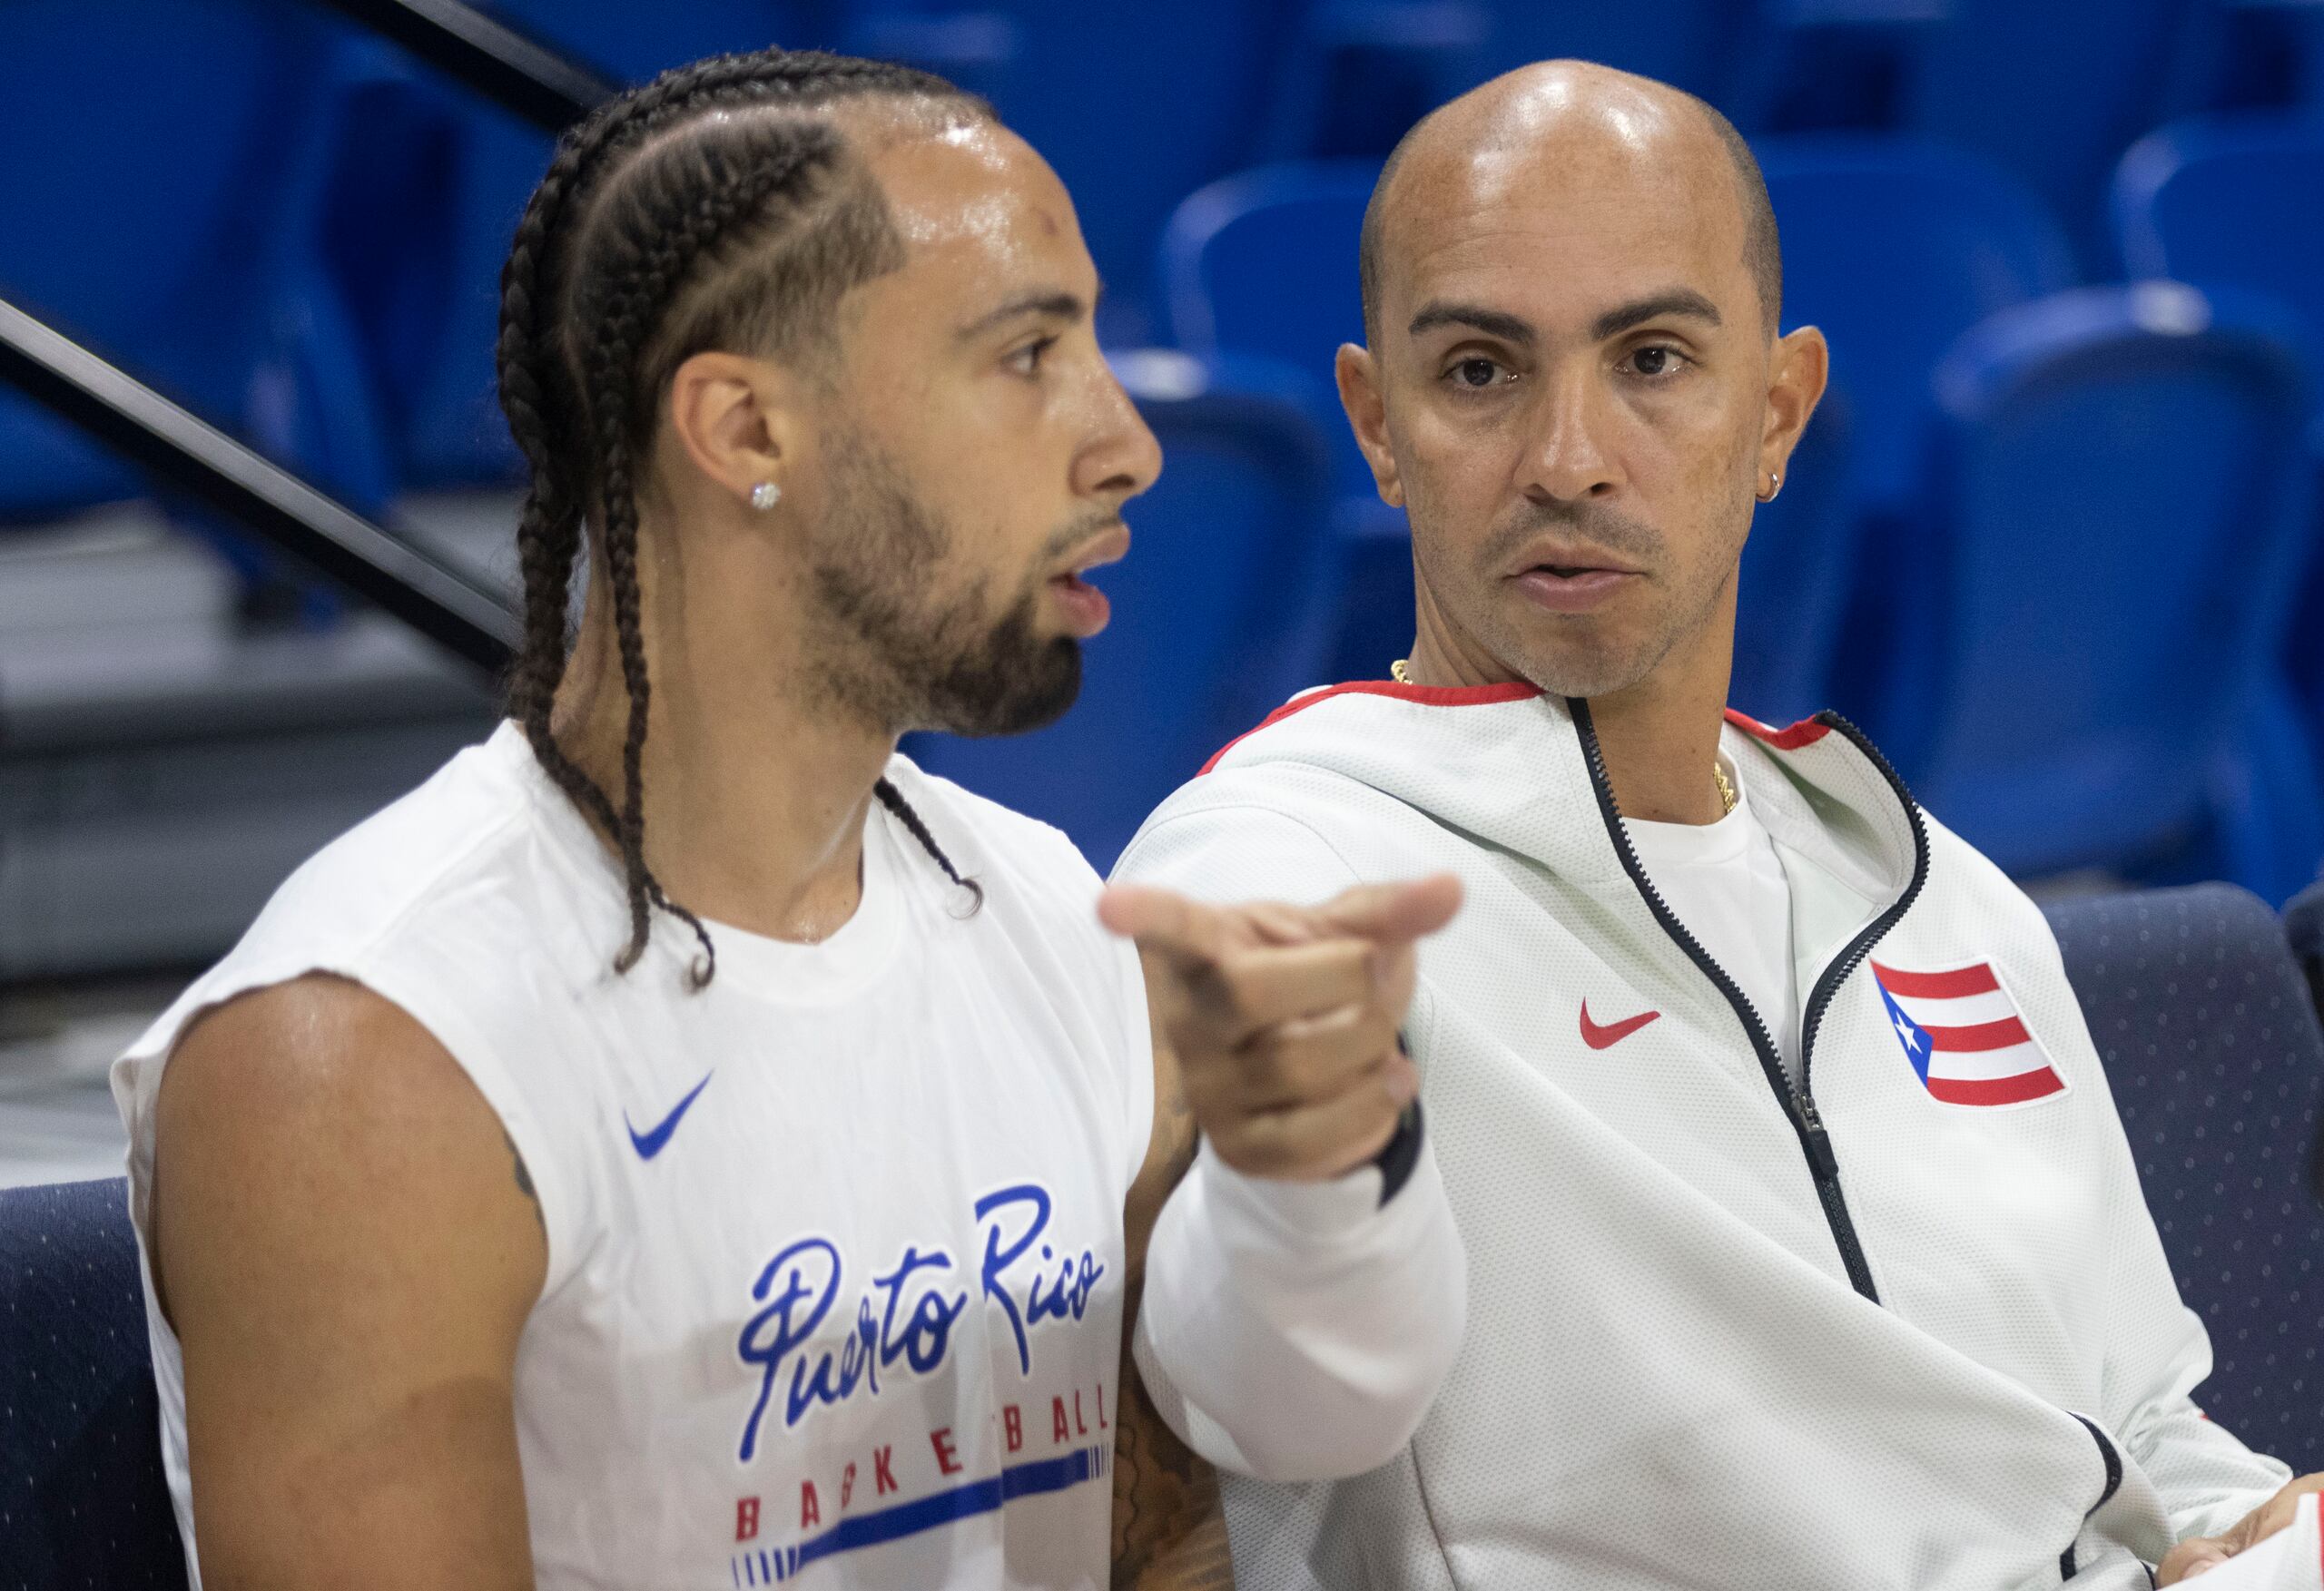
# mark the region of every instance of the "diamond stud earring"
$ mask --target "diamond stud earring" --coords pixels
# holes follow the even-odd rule
[[[748,500],[754,509],[764,511],[772,509],[779,501],[782,495],[780,486],[771,481],[763,481],[753,487]]]

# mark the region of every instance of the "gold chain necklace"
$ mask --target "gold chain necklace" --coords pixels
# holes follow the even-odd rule
[[[1712,771],[1717,791],[1722,803],[1722,816],[1731,814],[1738,803],[1738,795],[1724,769],[1715,758]],[[1390,672],[1392,679],[1398,683],[1412,684],[1407,659],[1398,659],[1392,663]]]

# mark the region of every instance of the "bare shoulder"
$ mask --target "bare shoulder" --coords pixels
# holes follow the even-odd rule
[[[394,1562],[399,1586],[512,1587],[532,1584],[512,1397],[517,1347],[546,1273],[546,1241],[494,1112],[449,1053],[409,1014],[356,983],[312,975],[239,997],[207,1012],[181,1039],[164,1071],[157,1107],[150,1233],[159,1298],[180,1341],[197,1538],[205,1579],[249,1586],[372,1583],[379,1564]]]
[[[359,982],[311,974],[238,997],[202,1015],[181,1038],[163,1074],[157,1103],[153,1235],[166,1303],[191,1251],[227,1233],[271,1237],[286,1257],[313,1247],[343,1249],[352,1237],[399,1233],[423,1242],[433,1223],[452,1220],[473,1238],[513,1234],[515,1252],[497,1244],[479,1255],[484,1272],[509,1271],[536,1295],[546,1263],[537,1207],[494,1112],[448,1051],[410,1014]],[[253,1243],[238,1240],[226,1247],[258,1261]]]

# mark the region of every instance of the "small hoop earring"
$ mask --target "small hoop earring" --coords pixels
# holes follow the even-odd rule
[[[1758,500],[1762,503],[1772,503],[1779,495],[1782,477],[1778,472],[1770,471],[1768,489],[1764,495],[1758,496]]]
[[[748,499],[752,507],[762,512],[771,510],[781,500],[782,491],[778,485],[771,481],[763,481],[753,486]]]

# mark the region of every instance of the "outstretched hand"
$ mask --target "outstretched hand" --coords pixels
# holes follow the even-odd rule
[[[1462,899],[1458,879],[1438,875],[1404,884],[1360,886],[1312,908],[1264,902],[1216,908],[1149,886],[1113,886],[1100,899],[1099,916],[1109,930],[1135,940],[1142,952],[1157,1027],[1176,1053],[1189,1106],[1220,1159],[1248,1175],[1295,1181],[1326,1181],[1368,1163],[1387,1144],[1420,1083],[1397,1036],[1415,985],[1414,941],[1449,923]]]

